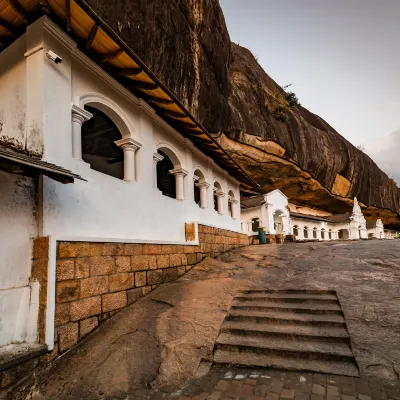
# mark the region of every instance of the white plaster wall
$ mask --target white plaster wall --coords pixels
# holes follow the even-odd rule
[[[24,53],[26,50],[26,36],[24,35],[13,43],[13,45],[4,50],[0,54],[0,143],[5,143],[10,144],[19,149],[26,149],[26,143],[26,67]]]
[[[36,329],[37,315],[35,311],[38,306],[38,289],[32,289],[30,281],[32,251],[31,238],[37,235],[36,209],[35,204],[35,184],[33,179],[0,171],[0,185],[1,189],[0,202],[0,332],[0,346],[15,342],[36,341]]]
[[[67,236],[93,237],[169,241],[184,241],[184,223],[194,221],[240,232],[240,205],[237,204],[237,219],[232,219],[228,214],[228,191],[233,189],[236,199],[239,199],[239,185],[206,157],[198,155],[181,135],[175,136],[157,123],[154,116],[150,115],[133,101],[119,92],[97,73],[89,69],[79,56],[71,56],[76,50],[62,44],[47,33],[44,40],[45,49],[51,49],[63,57],[63,64],[56,65],[49,60],[45,60],[44,67],[45,84],[44,143],[46,160],[62,166],[82,175],[88,182],[76,181],[73,185],[64,185],[47,178],[43,179],[41,234],[46,235],[53,234]],[[104,97],[114,105],[123,116],[130,133],[142,146],[136,156],[137,182],[128,183],[90,169],[90,165],[72,157],[71,114],[71,104],[75,104],[83,108],[86,95]],[[153,187],[153,154],[162,143],[166,143],[176,151],[182,162],[182,167],[189,173],[185,178],[185,200],[180,201],[166,197]],[[193,201],[193,173],[195,167],[200,167],[210,185],[208,192],[208,209],[202,209]],[[214,210],[212,196],[212,186],[217,179],[226,195],[224,199],[224,215],[220,215]]]
[[[291,217],[291,225],[292,233],[295,226],[299,227],[298,228],[299,234],[297,237],[298,240],[304,240],[304,228],[307,227],[308,229],[308,236],[307,240],[330,240],[334,240],[338,239],[338,230],[341,229],[337,224],[331,224],[321,221],[316,221],[303,219],[296,217]],[[313,236],[313,232],[314,228],[317,228],[317,238],[315,239]],[[324,239],[322,239],[321,234],[322,229],[325,229],[325,235]],[[330,228],[332,231],[332,239],[329,239],[329,232]]]
[[[242,209],[241,214],[242,230],[243,232],[248,234],[249,235],[254,235],[258,233],[259,232],[252,231],[252,219],[257,218],[260,220],[260,227],[265,227],[265,218],[263,218],[263,214],[262,212],[265,207],[263,204],[262,206],[250,208],[251,209]]]
[[[265,195],[265,199],[268,206],[267,207],[267,232],[272,234],[276,234],[276,231],[274,227],[274,215],[276,211],[281,211],[283,214],[282,220],[283,224],[283,234],[289,235],[291,231],[290,225],[290,221],[288,205],[288,200],[286,196],[279,190],[275,190]]]

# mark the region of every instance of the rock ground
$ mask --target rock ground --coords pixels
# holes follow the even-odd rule
[[[372,381],[379,385],[396,385],[400,383],[400,291],[400,241],[364,241],[360,242],[303,243],[279,245],[251,246],[227,253],[218,260],[206,259],[174,283],[164,284],[105,323],[78,346],[64,355],[38,376],[30,393],[35,393],[34,398],[53,399],[147,398],[142,391],[152,387],[151,394],[161,388],[169,394],[183,383],[199,375],[212,359],[214,342],[233,297],[237,291],[250,288],[285,289],[336,289],[346,319],[353,349],[362,379]],[[14,398],[20,398],[28,392],[29,384],[24,389],[13,394]]]

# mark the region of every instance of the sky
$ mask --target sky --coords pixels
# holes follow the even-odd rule
[[[400,166],[396,168],[394,154],[400,154],[400,0],[220,0],[231,40],[251,50],[267,73],[280,85],[292,84],[291,88],[297,95],[302,105],[323,118],[354,145],[363,145],[366,151],[386,172],[400,180]],[[388,149],[393,161],[388,160]],[[385,161],[385,168],[381,163],[378,159]],[[394,152],[393,145],[398,146]]]

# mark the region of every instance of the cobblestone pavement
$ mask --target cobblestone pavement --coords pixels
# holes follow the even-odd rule
[[[368,400],[374,399],[379,400],[400,400],[400,386],[384,386],[375,381],[342,376],[283,371],[268,369],[259,370],[214,368],[207,376],[187,382],[180,387],[168,393],[161,392],[152,395],[141,393],[137,399],[146,400],[171,399],[186,400],[291,400]]]

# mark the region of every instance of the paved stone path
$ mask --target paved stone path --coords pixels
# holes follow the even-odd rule
[[[214,368],[207,376],[187,382],[177,389],[169,393],[161,392],[152,395],[141,393],[134,399],[149,400],[168,399],[191,400],[304,400],[400,400],[400,386],[384,386],[375,381],[344,376],[282,371],[267,369],[259,370]]]

